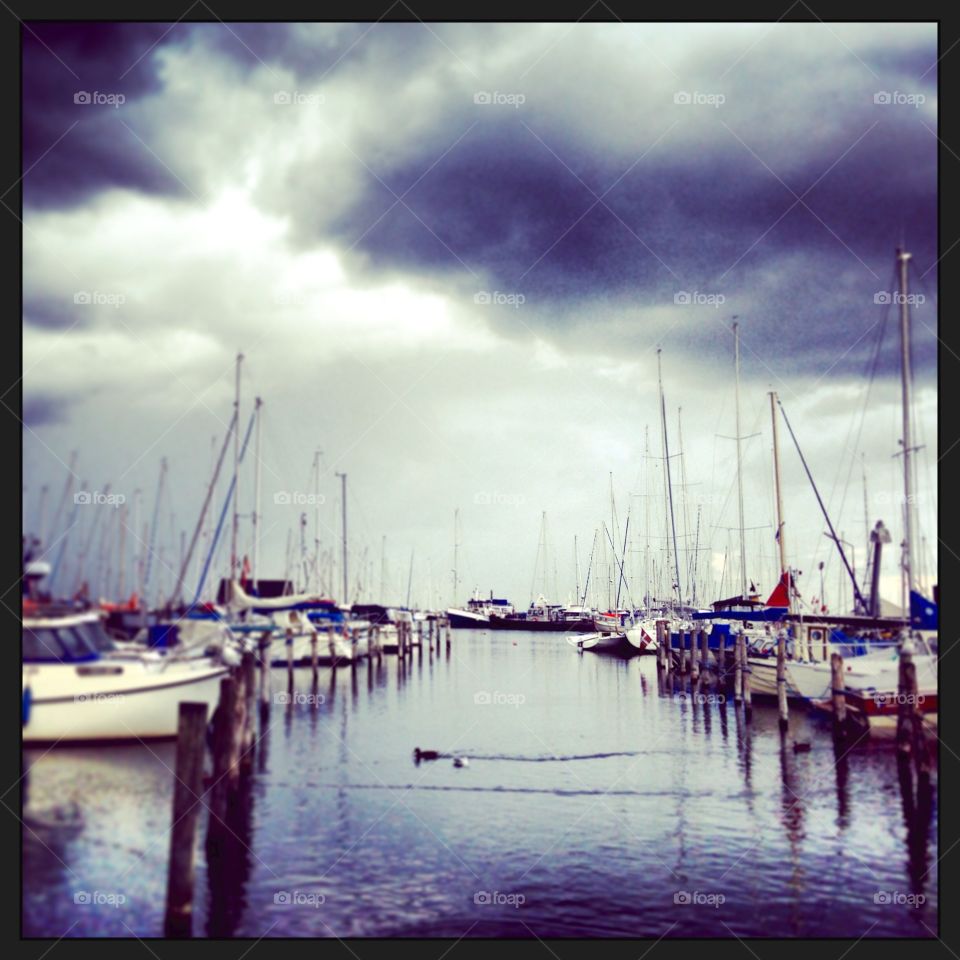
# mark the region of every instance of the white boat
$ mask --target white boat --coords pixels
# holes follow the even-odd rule
[[[571,635],[567,637],[567,643],[581,651],[586,651],[622,657],[630,657],[635,656],[643,652],[644,638],[635,630],[617,633],[605,632]]]
[[[180,702],[186,701],[206,703],[211,712],[219,698],[220,682],[229,668],[216,658],[191,656],[183,658],[154,651],[119,653],[103,628],[99,615],[95,612],[46,613],[23,619],[23,661],[24,721],[22,734],[24,743],[90,742],[157,739],[176,737]]]

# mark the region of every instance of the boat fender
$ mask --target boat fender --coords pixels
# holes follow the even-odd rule
[[[459,768],[464,768],[469,766],[469,761],[467,757],[458,757],[453,758],[453,766]]]
[[[32,700],[32,692],[29,685],[24,688],[22,694],[22,726],[26,726],[29,722]]]

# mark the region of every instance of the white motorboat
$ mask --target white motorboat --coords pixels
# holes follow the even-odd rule
[[[630,657],[638,655],[643,652],[645,641],[645,632],[632,629],[625,632],[597,632],[589,634],[573,634],[567,637],[567,643],[581,651],[585,651],[622,657]]]
[[[186,701],[206,703],[211,712],[219,698],[220,680],[228,673],[228,667],[217,658],[166,654],[156,651],[118,651],[95,612],[55,613],[51,611],[23,619],[23,675],[24,709],[23,737],[24,743],[47,743],[139,740],[176,737],[180,702]]]

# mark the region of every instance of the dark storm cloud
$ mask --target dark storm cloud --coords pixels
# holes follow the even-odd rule
[[[162,91],[155,55],[159,47],[183,35],[163,24],[32,23],[23,32],[23,204],[39,207],[67,207],[81,202],[104,187],[126,187],[149,193],[179,194],[184,188],[161,164],[147,162],[147,149],[123,123],[136,127],[129,115],[138,101]],[[95,93],[114,100],[94,102]],[[124,98],[118,107],[112,105],[120,95]]]
[[[69,407],[68,398],[47,394],[39,393],[31,395],[25,395],[23,401],[22,418],[25,425],[32,428],[66,422]]]
[[[742,312],[746,331],[782,370],[822,371],[838,358],[848,372],[865,363],[878,294],[889,292],[893,249],[904,236],[932,295],[936,249],[935,31],[933,27],[779,25],[755,37],[729,29],[583,25],[567,27],[413,24],[204,24],[167,27],[45,26],[42,39],[83,77],[82,89],[121,90],[130,104],[163,93],[155,57],[162,44],[178,43],[200,62],[222,62],[247,82],[322,91],[334,117],[345,108],[349,121],[264,179],[255,196],[262,208],[290,217],[294,242],[306,250],[332,243],[344,254],[357,281],[397,274],[436,286],[469,306],[476,291],[504,291],[525,296],[523,312],[489,309],[484,319],[518,335],[594,337],[605,324],[615,341],[663,338],[703,355],[726,336],[718,317]],[[176,194],[182,187],[121,124],[123,109],[75,107],[76,79],[34,40],[25,65],[26,167],[79,116],[82,121],[26,180],[27,198],[39,205],[67,205],[109,185]],[[723,296],[723,307],[673,307],[682,294]],[[926,105],[876,104],[880,92],[926,96]],[[917,366],[930,367],[935,340],[919,329]],[[673,102],[682,93],[722,94],[720,106]],[[179,121],[154,113],[158,140]],[[478,97],[502,92],[522,103],[476,103]],[[645,310],[657,316],[630,328],[630,317]]]

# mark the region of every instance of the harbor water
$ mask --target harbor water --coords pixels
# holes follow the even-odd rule
[[[696,696],[660,685],[653,656],[625,661],[576,652],[561,634],[454,631],[451,651],[415,653],[405,668],[394,655],[353,669],[323,670],[314,690],[309,669],[297,669],[294,695],[287,694],[285,670],[273,670],[271,711],[261,732],[243,823],[232,824],[235,848],[209,864],[200,823],[193,935],[223,937],[757,937],[934,937],[938,931],[936,802],[912,811],[890,743],[835,747],[828,721],[792,706],[789,732],[781,741],[775,708],[755,702],[752,717],[709,685]],[[175,751],[171,742],[118,747],[31,749],[24,753],[23,934],[30,937],[162,936]],[[437,759],[414,761],[416,747],[440,753]]]

